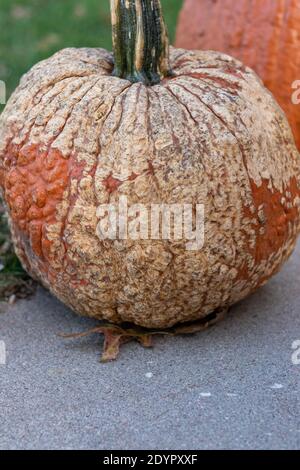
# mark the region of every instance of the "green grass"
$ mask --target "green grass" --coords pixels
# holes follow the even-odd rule
[[[17,85],[22,74],[31,68],[31,66],[62,48],[67,47],[103,47],[111,50],[111,34],[109,4],[109,0],[1,0],[0,5],[0,80],[4,80],[7,84],[9,95]],[[162,0],[164,11],[170,34],[171,41],[174,37],[177,15],[183,0]]]
[[[8,98],[18,84],[21,76],[39,61],[48,57],[60,49],[67,47],[103,47],[111,50],[111,28],[110,23],[109,0],[0,0],[0,79],[6,83]],[[5,214],[0,199],[0,299],[7,299],[14,295],[24,297],[34,289],[32,283],[23,271],[14,253],[10,239]],[[168,25],[171,41],[173,41],[178,13],[183,0],[162,0],[166,20]],[[0,114],[3,108],[0,104]]]

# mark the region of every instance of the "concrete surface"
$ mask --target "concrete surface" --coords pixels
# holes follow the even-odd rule
[[[0,341],[5,341],[7,356],[6,365],[0,365],[0,449],[168,449],[300,449],[300,418],[299,399],[300,366],[292,363],[292,343],[300,338],[300,244],[296,253],[280,274],[253,296],[232,309],[227,319],[216,327],[192,337],[156,338],[154,350],[145,350],[135,343],[125,345],[117,362],[102,365],[98,362],[101,340],[100,335],[69,342],[56,336],[57,332],[78,332],[91,327],[95,322],[77,317],[41,288],[33,300],[20,302],[0,315]]]

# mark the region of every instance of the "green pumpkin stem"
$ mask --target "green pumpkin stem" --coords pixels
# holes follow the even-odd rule
[[[141,82],[148,86],[158,84],[162,78],[171,75],[171,71],[169,59],[169,43],[167,30],[162,11],[160,0],[110,0],[111,10],[113,44],[115,65],[113,75],[133,82]]]

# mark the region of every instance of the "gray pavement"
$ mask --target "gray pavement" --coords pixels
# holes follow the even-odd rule
[[[102,338],[96,335],[74,341],[66,341],[57,336],[57,332],[78,332],[94,326],[94,321],[78,317],[41,288],[32,300],[20,302],[0,314],[0,342],[5,341],[7,356],[5,365],[0,365],[0,449],[168,449],[300,449],[300,366],[292,363],[292,343],[300,337],[300,244],[297,251],[281,273],[265,287],[245,301],[234,307],[225,321],[205,332],[194,336],[173,338],[156,338],[154,350],[145,350],[135,343],[124,345],[118,362],[103,364],[98,362]]]

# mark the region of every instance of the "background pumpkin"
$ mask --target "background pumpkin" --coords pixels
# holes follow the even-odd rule
[[[0,119],[0,185],[9,210],[16,251],[27,271],[78,313],[118,323],[131,322],[148,328],[164,328],[175,324],[204,318],[218,308],[226,307],[248,295],[275,273],[292,252],[299,229],[299,156],[284,114],[253,72],[235,60],[218,52],[194,52],[178,49],[169,49],[159,0],[133,0],[127,3],[111,0],[115,58],[103,49],[66,49],[38,64],[22,79],[20,85],[10,99]],[[118,201],[121,195],[127,195],[128,204],[143,203],[147,208],[152,204],[204,203],[205,207],[205,245],[201,251],[187,251],[186,240],[99,240],[97,233],[99,205]]]
[[[293,104],[292,99],[293,90],[292,85],[296,80],[300,80],[300,0],[185,0],[179,19],[176,42],[176,46],[191,49],[217,50],[227,53],[240,60],[255,70],[274,95],[279,103],[286,113],[293,130],[297,145],[300,150],[300,105]]]

